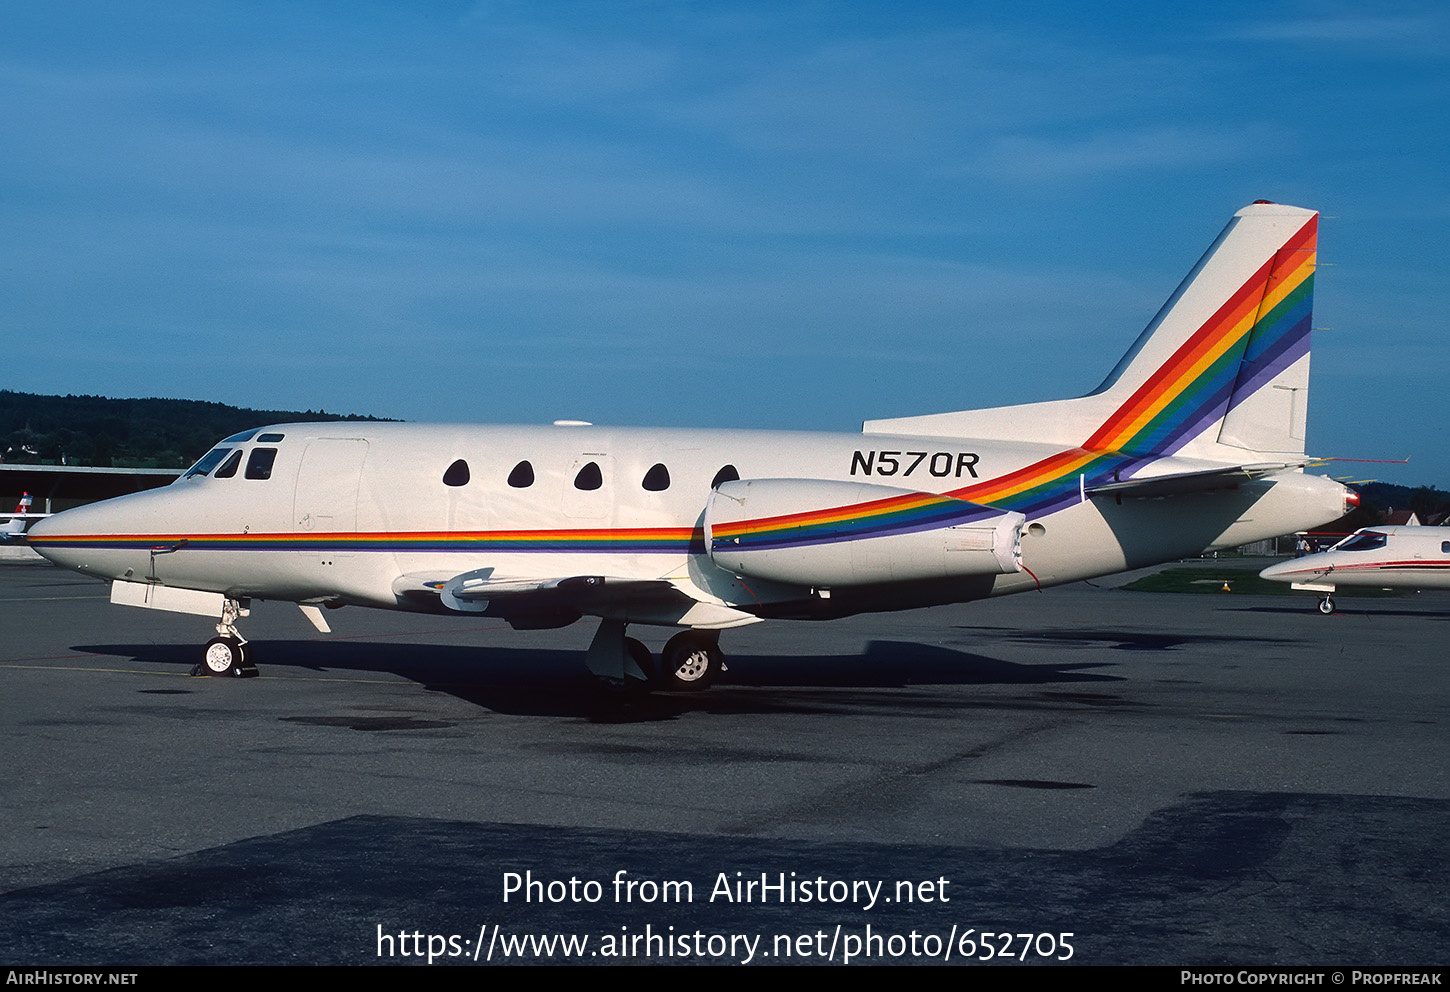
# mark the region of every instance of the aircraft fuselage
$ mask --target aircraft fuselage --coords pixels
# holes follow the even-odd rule
[[[48,527],[37,523],[31,540],[51,559],[97,576],[222,593],[231,598],[269,598],[405,609],[421,607],[395,589],[399,575],[460,572],[486,564],[500,576],[599,575],[668,580],[694,598],[756,615],[837,615],[972,599],[1083,579],[1317,525],[1342,511],[1343,489],[1336,483],[1294,472],[1213,492],[1167,499],[1082,497],[1069,477],[1041,513],[1025,506],[1021,572],[929,582],[822,589],[746,580],[714,565],[703,542],[706,499],[720,478],[837,480],[949,495],[963,500],[1058,453],[1055,445],[882,435],[565,427],[490,427],[371,423],[285,424],[261,429],[248,441],[218,445],[240,461],[226,479],[212,473],[185,477],[170,486],[72,510]],[[622,620],[677,622],[667,614],[619,607]],[[272,451],[264,478],[247,478],[257,450]]]

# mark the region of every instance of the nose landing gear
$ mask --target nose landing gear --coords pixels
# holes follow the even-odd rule
[[[248,615],[250,609],[240,601],[226,598],[223,604],[222,616],[216,627],[218,636],[209,641],[204,648],[202,661],[192,670],[192,675],[202,675],[244,677],[254,677],[258,675],[248,643],[234,625],[238,617]]]

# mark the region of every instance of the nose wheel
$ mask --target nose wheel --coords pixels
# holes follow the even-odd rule
[[[202,675],[240,677],[252,677],[258,674],[249,644],[240,634],[235,625],[235,620],[249,612],[247,606],[228,598],[224,601],[221,619],[216,627],[218,636],[207,642],[203,651],[202,660],[192,671],[192,675]]]
[[[208,642],[204,649],[202,662],[198,667],[198,674],[217,676],[244,677],[250,675],[255,676],[257,671],[251,660],[251,652],[246,642],[237,637],[219,636]]]
[[[1331,596],[1326,594],[1323,599],[1319,602],[1318,607],[1319,612],[1324,615],[1332,615],[1336,609],[1334,601]]]

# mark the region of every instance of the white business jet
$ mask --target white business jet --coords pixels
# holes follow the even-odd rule
[[[704,689],[721,669],[719,630],[767,619],[820,619],[973,600],[1090,578],[1319,526],[1344,514],[1355,496],[1337,482],[1303,473],[1317,213],[1261,201],[1240,211],[1098,389],[1080,399],[865,422],[861,434],[612,428],[567,422],[543,428],[340,422],[267,426],[224,439],[171,486],[69,510],[31,528],[30,546],[56,563],[112,581],[113,602],[218,617],[217,635],[204,650],[204,668],[219,675],[255,671],[237,623],[253,598],[296,602],[319,630],[328,630],[320,607],[357,606],[502,617],[517,628],[557,628],[589,615],[601,620],[585,659],[593,674],[612,684]],[[657,667],[645,645],[625,635],[629,623],[679,627]]]
[[[1417,589],[1450,588],[1450,527],[1386,526],[1360,529],[1326,551],[1279,563],[1261,571],[1261,577],[1274,581],[1291,583],[1293,589],[1323,593],[1318,609],[1325,615],[1334,614],[1333,594],[1340,587],[1399,588]]]

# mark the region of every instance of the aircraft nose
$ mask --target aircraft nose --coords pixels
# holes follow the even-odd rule
[[[1262,578],[1272,581],[1283,582],[1304,582],[1315,581],[1333,568],[1333,560],[1328,552],[1287,560],[1265,568],[1259,573]]]
[[[1259,574],[1261,578],[1273,581],[1292,581],[1288,573],[1294,569],[1298,562],[1292,560],[1274,564],[1263,569]]]
[[[43,538],[48,535],[54,537],[59,531],[56,521],[60,518],[58,514],[40,519],[31,524],[25,533],[27,542],[36,538]]]
[[[117,508],[108,506],[108,501],[67,510],[37,521],[31,526],[26,536],[26,542],[38,554],[56,564],[92,575],[117,578],[136,566],[136,551],[126,548]]]
[[[66,511],[34,522],[28,529],[25,536],[26,543],[41,556],[57,564],[69,567],[75,567],[71,560],[72,554],[66,543],[66,537],[75,532],[67,518],[73,511]]]

